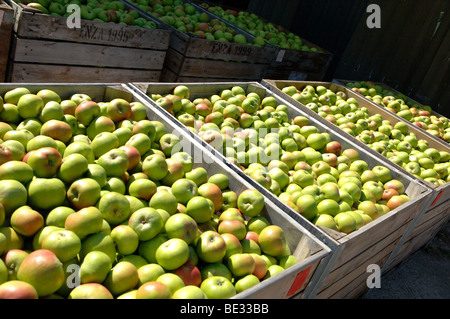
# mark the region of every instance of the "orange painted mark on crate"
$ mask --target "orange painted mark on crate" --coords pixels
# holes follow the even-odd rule
[[[442,190],[436,198],[431,205],[432,208],[434,205],[436,205],[437,202],[442,195],[444,191]]]
[[[311,269],[311,265],[310,267],[297,274],[296,278],[295,279],[286,296],[286,297],[290,297],[291,296],[300,289],[303,285],[308,276]]]

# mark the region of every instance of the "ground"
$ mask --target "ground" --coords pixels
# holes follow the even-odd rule
[[[403,262],[382,276],[381,281],[381,288],[372,289],[362,298],[367,299],[450,299],[450,223],[447,223],[446,227],[440,230],[434,238],[425,246],[410,256]]]

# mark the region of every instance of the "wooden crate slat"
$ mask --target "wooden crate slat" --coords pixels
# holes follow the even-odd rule
[[[4,82],[6,77],[7,64],[10,45],[10,41],[13,27],[13,10],[5,2],[4,4],[1,0],[0,5],[0,38],[2,42],[0,46],[0,82]]]
[[[90,67],[55,65],[22,63],[13,63],[9,81],[20,83],[29,82],[70,83],[99,83],[112,82],[121,83],[135,81],[159,81],[161,71],[128,69]]]
[[[165,55],[165,51],[159,51],[99,45],[84,44],[80,43],[26,39],[21,39],[15,38],[15,50],[13,58],[14,62],[21,62],[57,64],[88,66],[117,67],[119,68],[125,65],[129,68],[156,70],[161,69]]]

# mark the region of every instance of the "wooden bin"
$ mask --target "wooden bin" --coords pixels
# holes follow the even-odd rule
[[[166,25],[167,29],[172,31],[169,49],[168,49],[161,78],[161,82],[196,82],[219,81],[227,81],[238,80],[242,81],[261,80],[265,75],[265,73],[274,57],[276,52],[275,47],[268,45],[262,47],[246,44],[242,44],[203,39],[190,33],[181,32],[172,26]],[[255,37],[242,31],[238,31],[236,27],[228,22],[223,22],[229,26],[235,28],[237,32],[245,35],[246,40],[250,42]],[[217,18],[209,12],[199,7],[196,7],[198,11],[207,13],[211,19]],[[137,7],[133,7],[144,15],[149,16],[151,14],[146,13]]]
[[[376,85],[377,85],[383,88],[383,90],[390,91],[394,93],[396,95],[400,95],[400,94],[406,97],[406,101],[404,102],[409,102],[423,106],[423,104],[415,100],[396,90],[381,82],[370,82]],[[340,79],[334,79],[333,82],[347,87],[347,84],[355,81],[344,80]],[[425,130],[419,127],[417,128],[421,130],[430,135],[432,137],[445,144],[449,144],[441,139],[431,134],[430,134]],[[441,117],[445,118],[447,118],[434,110],[432,110],[431,115],[433,115],[439,118]],[[357,92],[354,92],[357,94],[364,97],[365,98],[361,93]],[[375,104],[381,108],[383,107],[381,106],[380,106],[375,103],[373,104]],[[366,98],[369,102],[371,102],[370,100]]]
[[[261,215],[266,217],[272,224],[280,226],[285,232],[287,244],[293,255],[297,257],[298,262],[277,275],[268,279],[249,289],[236,295],[234,299],[284,299],[303,296],[307,285],[311,284],[325,267],[333,252],[329,247],[285,213],[273,202],[266,198],[264,207]],[[168,132],[182,136],[183,146],[182,151],[188,152],[195,158],[200,154],[201,161],[194,163],[193,168],[204,167],[208,172],[209,176],[218,173],[226,174],[231,182],[229,188],[238,194],[247,189],[253,188],[253,185],[232,170],[226,165],[207,151],[204,147],[188,136],[185,136],[184,131],[170,120],[159,110],[152,110],[148,109],[147,116],[149,120],[162,122]],[[54,84],[50,83],[34,84],[23,83],[18,84],[8,84],[0,85],[0,95],[18,86],[28,88],[33,94],[42,89],[51,89],[60,95],[62,99],[69,99],[73,94],[82,93],[89,95],[94,102],[107,102],[115,98],[121,98],[131,102],[136,101],[147,103],[140,95],[136,94],[127,86],[123,84],[82,84],[78,83],[72,84]]]
[[[383,165],[390,168],[393,178],[401,180],[407,188],[406,193],[410,196],[411,201],[366,225],[362,228],[348,235],[328,229],[317,227],[286,205],[276,196],[248,176],[237,166],[229,162],[222,154],[221,150],[216,150],[205,142],[201,140],[199,136],[189,130],[173,116],[164,111],[178,126],[184,129],[186,135],[191,135],[224,162],[266,196],[274,202],[304,227],[323,241],[334,251],[332,258],[320,279],[308,286],[307,295],[312,298],[354,298],[368,290],[366,283],[368,277],[367,268],[371,263],[383,267],[410,224],[419,213],[425,208],[433,191],[406,175],[393,166],[361,148],[345,135],[341,135],[330,127],[310,116],[310,123],[319,128],[319,131],[329,133],[332,139],[340,142],[343,148],[355,148],[359,150],[361,159],[365,160],[370,166]],[[258,93],[260,97],[273,96],[279,104],[288,105],[290,117],[293,118],[298,115],[309,116],[299,108],[294,106],[257,82],[236,82],[234,83],[182,83],[190,88],[190,99],[201,97],[205,98],[236,85],[241,86],[247,93],[252,92]],[[147,100],[147,104],[152,111],[159,108],[147,95],[152,94],[170,94],[179,83],[130,83],[136,92],[141,92],[142,96]]]
[[[290,49],[286,49],[276,46],[276,53],[265,73],[265,78],[276,79],[282,79],[319,81],[323,80],[327,72],[333,56],[333,54],[324,49],[301,37],[300,37],[304,45],[317,50],[318,51],[309,51]],[[211,5],[211,3],[207,1],[190,1],[199,8],[203,2]],[[233,9],[239,12],[241,9],[234,8],[227,6],[221,5],[222,8],[227,9]],[[267,19],[260,17],[265,23],[270,23]],[[228,21],[224,19],[215,15],[219,19],[223,21]],[[235,26],[235,28],[244,32],[246,31]],[[284,31],[290,33],[289,29]]]
[[[413,132],[419,139],[423,139],[427,141],[429,146],[438,150],[450,152],[450,146],[437,139],[432,137],[411,123],[387,110],[381,108],[355,92],[341,85],[335,83],[325,82],[296,81],[276,80],[263,80],[263,84],[278,95],[282,97],[298,108],[300,108],[310,116],[330,127],[330,129],[338,131],[352,139],[354,144],[377,157],[383,161],[388,161],[404,174],[418,181],[434,191],[436,200],[433,206],[437,206],[450,199],[450,183],[441,186],[437,186],[433,184],[418,178],[374,150],[359,140],[346,133],[337,126],[328,121],[313,111],[312,111],[282,91],[284,87],[292,85],[300,89],[304,88],[307,85],[312,85],[314,86],[321,85],[332,90],[340,90],[346,93],[348,97],[352,97],[356,99],[361,107],[367,107],[370,115],[377,114],[381,114],[384,120],[388,120],[394,125],[398,122],[404,122],[408,127],[409,132]]]
[[[13,40],[11,45],[8,78],[8,82],[57,82],[68,83],[83,82],[123,82],[137,80],[148,80],[159,81],[170,40],[170,31],[159,28],[153,29],[87,20],[81,20],[81,28],[68,28],[66,18],[43,14],[39,11],[11,1],[15,16]]]
[[[6,77],[6,73],[8,58],[11,37],[13,25],[13,10],[9,5],[4,2],[0,0],[0,38],[2,42],[0,46],[0,82],[4,82]]]

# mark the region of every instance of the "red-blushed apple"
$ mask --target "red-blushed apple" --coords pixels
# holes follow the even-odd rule
[[[156,184],[152,181],[148,179],[139,179],[130,183],[128,187],[128,192],[130,195],[140,199],[142,199],[148,202],[156,192],[157,188]]]
[[[247,231],[245,224],[240,221],[236,220],[224,220],[219,223],[218,229],[218,233],[221,234],[230,233],[234,235],[240,240],[244,239],[246,235]]]
[[[21,264],[25,258],[29,255],[29,251],[26,251],[22,249],[10,249],[4,254],[3,258],[5,265],[7,269],[7,278],[9,281],[12,280],[16,280],[17,278],[17,272],[20,267]]]
[[[208,278],[203,281],[200,287],[203,292],[204,292],[208,299],[228,299],[236,295],[236,290],[234,286],[231,281],[224,277],[220,276],[214,276]]]
[[[173,269],[173,273],[180,277],[183,281],[186,287],[187,286],[191,285],[199,287],[202,281],[201,273],[199,269],[195,266],[187,262],[180,267],[174,270]]]
[[[139,281],[137,268],[131,263],[126,261],[122,261],[115,264],[111,269],[108,274],[103,284],[111,293],[113,296],[117,296],[135,288],[138,284]]]
[[[17,280],[10,280],[0,285],[0,299],[38,299],[39,297],[37,292],[35,288],[30,284],[26,282]]]
[[[13,212],[13,213],[10,217],[10,223],[12,228],[18,233],[22,235],[27,237],[32,236],[44,226],[44,219],[42,215],[37,211],[28,206],[22,206]]]
[[[114,299],[114,298],[110,291],[103,285],[99,283],[86,283],[78,286],[73,289],[69,294],[68,299]]]
[[[150,282],[147,282],[140,286],[137,291],[136,296],[137,299],[170,299],[172,295],[171,292],[170,288],[165,284],[160,282],[154,281]]]
[[[32,152],[28,157],[26,162],[33,170],[36,177],[40,177],[47,178],[55,176],[59,169],[62,163],[62,157],[58,150],[54,148],[50,147],[45,147]]]
[[[7,162],[15,160],[12,152],[10,148],[4,145],[0,145],[0,165]]]
[[[240,254],[234,254],[229,257],[227,261],[227,266],[230,270],[234,277],[241,277],[245,276],[249,274],[252,274],[255,268],[255,261],[251,255],[247,253],[242,253]]]
[[[65,277],[62,265],[54,253],[49,250],[43,249],[39,249],[30,253],[23,261],[18,271],[17,276],[18,280],[26,282],[32,285],[36,290],[39,297],[47,296],[57,291],[64,283]]]
[[[72,130],[71,126],[67,123],[61,120],[50,120],[44,123],[43,122],[40,132],[41,135],[48,136],[56,140],[59,140],[66,144],[67,143],[69,142],[72,136]]]
[[[225,209],[227,210],[223,210],[219,217],[219,222],[226,220],[237,220],[242,222],[243,223],[244,223],[244,219],[242,213],[236,208],[233,207],[229,208]]]
[[[380,217],[380,215],[377,208],[375,204],[371,201],[366,200],[366,201],[361,202],[359,203],[357,208],[362,211],[366,214],[368,215],[374,220]]]
[[[253,240],[253,241],[259,245],[259,234],[253,231],[247,231],[246,236],[245,234],[245,239]]]
[[[222,190],[215,184],[207,182],[203,184],[198,187],[198,193],[199,195],[209,199],[213,202],[214,206],[214,211],[216,212],[220,210],[222,208],[223,200]]]
[[[396,190],[399,195],[400,195],[404,194],[405,190],[405,186],[404,185],[401,181],[393,179],[389,181],[387,181],[384,185],[384,189],[392,189]]]
[[[396,190],[392,188],[387,188],[389,189],[385,189],[382,194],[382,200],[387,202],[394,196],[396,196],[400,195],[397,190]]]
[[[223,233],[225,234],[221,234],[221,235],[224,240],[226,244],[226,253],[223,260],[227,260],[231,255],[239,253],[242,253],[242,245],[239,239],[234,235],[230,233]]]
[[[261,230],[259,234],[259,245],[263,253],[270,255],[275,257],[281,255],[285,251],[286,245],[286,238],[284,232],[282,228],[276,225],[270,225]]]
[[[396,196],[392,196],[386,204],[386,206],[390,209],[388,210],[393,210],[399,207],[405,203],[409,200],[408,197],[404,197],[403,195],[394,195]]]
[[[132,108],[129,102],[123,99],[119,98],[115,98],[107,104],[107,106],[106,113],[108,117],[116,123],[121,121],[122,120],[130,118],[132,114]]]
[[[73,231],[82,240],[88,236],[94,234],[102,230],[103,224],[103,218],[102,214],[99,209],[94,206],[90,206],[81,209],[75,213],[68,216],[65,221],[65,229]]]
[[[199,258],[205,262],[212,263],[221,261],[224,257],[226,253],[226,244],[225,240],[221,236],[221,235],[216,232],[212,231],[207,231],[202,233],[198,239],[196,245],[196,252]]]
[[[91,122],[100,115],[101,111],[100,112],[100,107],[96,102],[92,101],[82,101],[76,108],[74,114],[78,121],[86,127],[88,127]]]
[[[128,169],[126,170],[131,170],[133,169],[140,163],[141,159],[141,155],[137,149],[134,146],[130,145],[123,145],[118,148],[122,150],[127,154],[127,155],[129,162]]]

